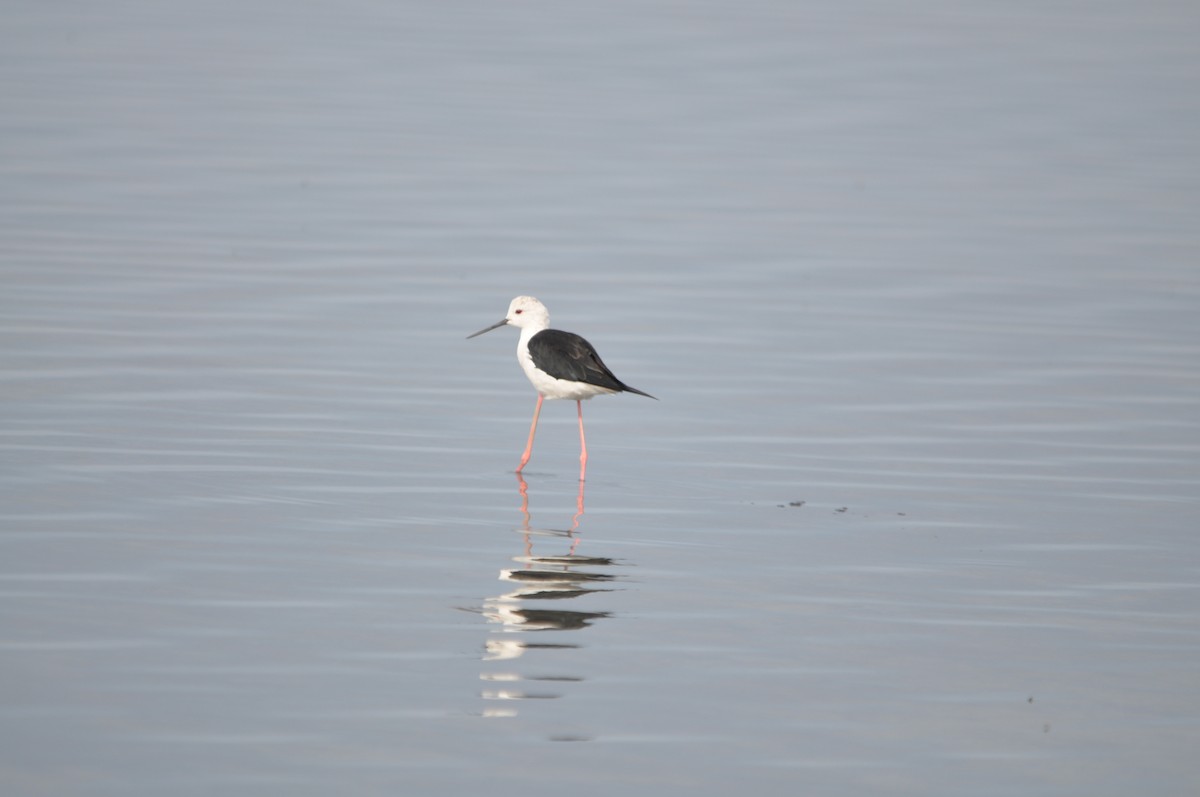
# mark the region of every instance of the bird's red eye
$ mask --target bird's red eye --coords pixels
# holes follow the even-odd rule
[[[523,310],[519,309],[518,308],[515,312],[515,314],[519,314],[523,313]]]

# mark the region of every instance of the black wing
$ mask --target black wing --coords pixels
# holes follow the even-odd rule
[[[536,333],[529,341],[528,348],[534,365],[551,376],[559,379],[581,382],[606,388],[616,391],[630,392],[654,398],[648,394],[621,382],[602,361],[592,346],[582,337],[573,333],[551,329]]]

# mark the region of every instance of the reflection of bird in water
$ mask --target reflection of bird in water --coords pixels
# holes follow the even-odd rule
[[[500,570],[500,579],[511,587],[509,591],[483,601],[482,614],[497,626],[487,641],[483,660],[494,662],[515,660],[532,651],[562,651],[580,648],[578,644],[551,637],[552,642],[542,641],[541,632],[579,631],[612,614],[606,611],[584,611],[565,608],[562,601],[613,590],[617,575],[603,571],[619,564],[611,558],[576,554],[575,549],[579,542],[577,531],[583,515],[584,484],[580,481],[576,509],[569,530],[533,528],[529,508],[528,485],[519,473],[517,477],[523,521],[518,531],[524,536],[524,552],[512,559],[522,566]],[[527,675],[512,671],[484,671],[480,677],[494,686],[480,693],[485,700],[498,701],[560,697],[558,693],[542,688],[531,690],[519,686],[521,682],[582,681],[582,677],[560,674]],[[566,552],[538,555],[534,553],[535,540],[571,542]],[[513,716],[517,712],[510,706],[506,708],[492,708],[484,711],[485,716]],[[538,638],[535,642],[531,637],[535,631]]]
[[[529,460],[542,404],[545,398],[576,400],[581,444],[580,481],[586,477],[587,452],[581,402],[599,395],[627,392],[655,398],[620,381],[603,362],[594,348],[583,338],[573,333],[550,329],[548,310],[537,298],[521,295],[512,300],[505,318],[498,322],[469,336],[474,337],[504,325],[512,325],[521,329],[517,352],[518,360],[528,378],[539,394],[526,447],[516,472],[520,473]]]

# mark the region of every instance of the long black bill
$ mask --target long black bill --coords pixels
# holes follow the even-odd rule
[[[502,320],[494,324],[467,336],[468,339],[475,337],[507,324],[507,319],[502,319]]]

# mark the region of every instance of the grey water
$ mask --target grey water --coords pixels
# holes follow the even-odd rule
[[[0,36],[0,790],[7,795],[613,794],[1190,795],[1200,790],[1200,152],[1200,10],[1185,2],[668,3],[138,2],[9,4]],[[559,327],[587,336],[620,378],[661,400],[625,395],[587,401],[588,480],[580,485],[574,404],[547,402],[530,466],[515,476],[536,396],[515,363],[515,330],[465,337],[500,318],[515,294],[538,295]]]

